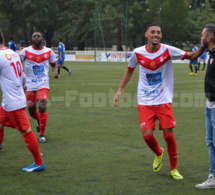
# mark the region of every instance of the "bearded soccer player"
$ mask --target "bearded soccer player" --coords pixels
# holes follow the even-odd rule
[[[172,60],[181,59],[181,60],[185,59],[194,60],[198,58],[204,50],[203,46],[194,52],[186,52],[174,47],[160,43],[162,36],[161,27],[155,24],[148,26],[145,36],[148,40],[148,44],[135,49],[132,54],[127,70],[124,75],[114,98],[114,103],[117,107],[120,95],[132,76],[137,65],[139,64],[139,79],[137,96],[138,102],[139,119],[143,137],[144,140],[148,146],[155,154],[155,159],[153,163],[153,171],[157,173],[162,169],[162,161],[164,153],[164,149],[160,147],[156,138],[154,137],[153,132],[155,129],[156,118],[159,120],[159,129],[163,131],[163,136],[166,141],[170,164],[170,175],[175,179],[183,179],[183,176],[179,172],[177,168],[177,147],[173,132],[173,128],[177,126],[173,114],[172,105],[171,105],[173,97],[173,84],[174,82]]]
[[[45,143],[46,139],[44,135],[46,127],[48,117],[46,109],[47,102],[49,97],[49,74],[48,76],[49,68],[49,63],[51,66],[54,74],[54,78],[58,79],[57,66],[55,60],[55,55],[53,51],[49,48],[43,46],[42,41],[43,40],[41,32],[33,32],[32,39],[33,45],[30,46],[22,50],[20,54],[21,60],[24,61],[24,66],[26,77],[26,83],[27,89],[26,93],[27,99],[27,104],[30,116],[37,120],[37,131],[40,132],[39,141],[41,143]],[[38,111],[37,109],[38,106]]]
[[[32,154],[35,162],[30,166],[21,170],[28,172],[41,171],[45,170],[45,166],[40,154],[38,142],[31,128],[29,120],[25,110],[26,104],[26,99],[24,91],[25,83],[25,77],[19,55],[10,49],[6,48],[4,44],[4,40],[2,32],[0,30],[0,82],[3,95],[2,96],[2,103],[0,109],[0,149],[2,149],[3,145],[4,130],[4,126],[8,126],[17,129],[23,136],[26,144],[29,150]]]

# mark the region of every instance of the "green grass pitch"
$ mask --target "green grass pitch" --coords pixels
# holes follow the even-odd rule
[[[174,130],[178,149],[178,169],[184,177],[182,181],[173,180],[170,176],[168,155],[165,142],[161,131],[156,130],[154,134],[165,151],[162,171],[156,174],[152,171],[152,164],[155,156],[146,145],[142,137],[139,122],[137,107],[136,94],[138,79],[138,68],[136,69],[132,78],[126,87],[119,102],[119,107],[113,107],[113,98],[128,64],[127,63],[75,62],[66,62],[65,65],[72,70],[72,75],[68,78],[68,73],[61,68],[61,77],[55,81],[50,71],[50,95],[48,105],[48,121],[46,131],[47,143],[39,144],[46,167],[45,172],[31,173],[24,173],[21,169],[32,164],[33,159],[25,144],[21,135],[18,131],[10,128],[5,128],[4,148],[0,152],[0,195],[7,195],[124,195],[155,195],[159,194],[166,195],[183,195],[214,194],[213,190],[202,191],[195,189],[195,185],[207,179],[209,166],[208,153],[205,141],[205,120],[204,111],[205,107],[204,88],[204,79],[205,71],[199,71],[198,76],[188,76],[189,71],[188,64],[174,64],[174,71],[175,79],[174,90],[175,94],[173,108],[177,126]],[[33,130],[38,138],[35,127],[37,122],[29,117]]]

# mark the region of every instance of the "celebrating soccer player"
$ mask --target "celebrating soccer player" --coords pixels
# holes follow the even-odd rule
[[[41,157],[39,150],[38,142],[31,128],[29,120],[27,114],[25,110],[26,104],[26,99],[24,91],[25,83],[25,77],[19,55],[10,49],[4,47],[4,40],[2,32],[0,30],[0,80],[1,88],[3,93],[2,97],[2,103],[0,109],[0,151],[3,146],[2,141],[3,143],[4,131],[4,126],[7,126],[18,129],[24,138],[24,140],[29,150],[32,154],[34,158],[34,162],[31,166],[21,169],[26,172],[41,171],[45,170],[45,166]]]
[[[159,129],[163,131],[163,135],[167,145],[167,151],[169,156],[170,166],[170,174],[175,179],[183,179],[183,176],[179,172],[177,168],[177,150],[176,143],[172,129],[177,126],[174,118],[172,109],[173,89],[173,82],[174,84],[173,73],[172,60],[179,59],[185,59],[194,60],[198,58],[204,50],[203,46],[194,52],[186,52],[174,47],[160,43],[162,36],[161,26],[153,24],[148,27],[145,36],[148,40],[148,44],[135,49],[132,54],[127,70],[124,75],[114,98],[114,104],[118,107],[118,100],[124,88],[129,81],[137,65],[139,64],[139,79],[137,96],[138,100],[138,105],[140,124],[143,136],[143,138],[148,146],[155,154],[155,159],[153,165],[153,169],[156,173],[160,171],[162,167],[162,160],[164,153],[164,149],[160,147],[156,138],[154,137],[153,132],[155,129],[155,124],[157,118],[160,124]]]
[[[49,68],[49,63],[51,64],[52,70],[54,74],[54,78],[58,79],[57,66],[55,60],[55,55],[53,51],[49,48],[43,46],[42,41],[43,40],[41,32],[34,32],[32,36],[33,45],[30,46],[22,50],[20,54],[21,60],[25,62],[24,66],[26,77],[27,93],[26,91],[27,100],[27,104],[30,116],[37,120],[37,131],[40,132],[39,142],[45,143],[46,139],[44,135],[46,127],[48,115],[46,110],[46,106],[49,96],[49,74],[48,76]],[[37,103],[38,105],[38,111],[37,108]]]

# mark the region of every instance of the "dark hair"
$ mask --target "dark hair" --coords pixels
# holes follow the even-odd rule
[[[215,24],[211,23],[207,24],[206,24],[204,28],[206,28],[206,36],[210,35],[213,43],[215,43]]]
[[[14,41],[14,37],[10,37],[10,40]]]
[[[2,32],[0,28],[0,44],[3,44],[4,42],[4,37]]]
[[[151,24],[147,26],[147,31],[150,27],[155,26],[156,26],[160,28],[160,29],[162,28],[158,25],[156,24]]]
[[[60,41],[58,42],[62,42],[62,38],[57,39]]]
[[[33,38],[33,34],[36,33],[40,33],[40,34],[43,39],[43,35],[42,32],[38,31],[34,31],[32,35]]]

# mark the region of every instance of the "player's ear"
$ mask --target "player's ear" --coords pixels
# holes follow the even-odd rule
[[[210,42],[211,40],[211,36],[209,34],[206,38],[207,42]]]
[[[148,36],[148,32],[146,30],[145,35],[146,39]]]

